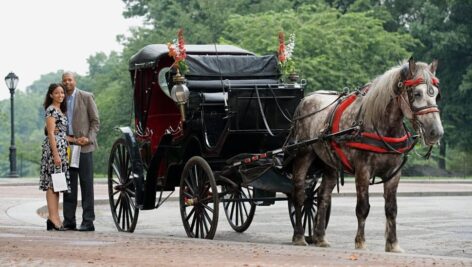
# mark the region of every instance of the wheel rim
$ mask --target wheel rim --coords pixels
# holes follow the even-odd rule
[[[223,186],[224,190],[229,193],[224,195],[223,199],[231,200],[227,202],[223,202],[223,206],[225,211],[226,218],[227,218],[230,225],[235,231],[239,232],[243,232],[248,229],[248,228],[252,222],[255,213],[256,205],[251,201],[243,201],[245,200],[249,200],[253,198],[253,189],[248,187],[240,187],[238,191],[234,191],[228,186]]]
[[[314,230],[314,219],[317,213],[318,201],[319,185],[317,188],[317,181],[315,180],[312,185],[305,189],[305,200],[301,210],[302,216],[302,225],[305,231],[306,237],[312,237]],[[295,215],[295,208],[293,204],[293,201],[289,199],[288,203],[289,213],[290,219],[293,227],[295,227],[296,220]],[[330,216],[331,206],[329,206],[326,213],[325,228],[327,228],[329,222]],[[307,241],[312,241],[311,239],[307,239]]]
[[[108,185],[109,201],[113,219],[118,230],[128,232],[133,232],[136,226],[139,210],[135,204],[135,180],[130,178],[132,174],[131,171],[132,169],[129,150],[126,145],[124,139],[118,139],[113,146],[109,160],[108,179]]]
[[[313,226],[314,218],[316,214],[317,210],[317,202],[315,196],[316,194],[317,196],[317,188],[314,193],[309,195],[305,197],[305,200],[301,210],[302,225],[304,229],[307,236],[312,236],[313,234]],[[289,210],[292,226],[295,226],[296,219],[295,216],[295,208],[292,201],[290,199],[289,202]]]
[[[186,164],[182,173],[180,188],[180,205],[183,224],[188,236],[193,238],[212,239],[216,231],[218,220],[218,194],[213,174],[210,167],[202,157],[193,157]]]

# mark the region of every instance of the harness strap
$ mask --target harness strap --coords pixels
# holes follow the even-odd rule
[[[352,94],[352,95],[345,99],[340,102],[334,111],[334,115],[331,122],[332,122],[332,126],[331,128],[332,132],[338,132],[339,130],[339,125],[341,118],[342,114],[347,107],[348,107],[356,100],[357,96],[356,94]],[[353,168],[350,163],[347,157],[338,143],[334,140],[332,140],[331,145],[333,149],[336,153],[339,159],[343,165],[346,170],[351,173],[353,173]]]
[[[401,137],[384,137],[377,133],[361,132],[351,138],[356,141],[348,141],[344,143],[347,147],[376,153],[401,154],[409,152],[413,148],[414,144],[411,140],[411,135],[407,130],[405,135]],[[331,132],[339,132],[339,126],[343,112],[357,99],[357,94],[352,94],[342,101],[335,107],[329,128],[331,128]],[[354,173],[354,170],[345,153],[335,138],[330,141],[331,146],[342,165],[347,172]]]
[[[369,151],[379,153],[393,153],[397,154],[406,152],[410,149],[411,145],[409,138],[412,134],[407,134],[402,137],[398,138],[386,137],[381,137],[376,134],[362,132],[357,142],[345,142],[346,146],[357,149]]]

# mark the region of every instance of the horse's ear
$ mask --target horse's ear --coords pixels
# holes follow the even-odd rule
[[[434,76],[436,73],[436,72],[438,64],[438,60],[436,59],[435,58],[429,66],[430,67],[430,71]]]
[[[409,69],[408,78],[409,79],[413,78],[415,73],[416,73],[416,62],[413,57],[410,57],[409,62],[408,60],[409,65]]]

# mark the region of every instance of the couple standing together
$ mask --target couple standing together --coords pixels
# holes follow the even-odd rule
[[[77,89],[74,72],[65,72],[62,76],[62,84],[50,84],[44,103],[46,127],[46,136],[43,143],[40,176],[40,190],[46,191],[46,196],[48,211],[47,230],[57,230],[61,231],[68,230],[91,231],[95,230],[93,222],[95,218],[94,207],[93,166],[93,152],[97,147],[97,134],[100,124],[98,110],[91,93]],[[64,220],[62,223],[59,214],[59,192],[54,192],[54,186],[52,182],[51,173],[64,172],[66,177],[68,190],[63,192],[63,214]],[[79,168],[68,167],[67,148],[70,143],[81,146]],[[76,213],[79,181],[80,183],[83,212],[81,226],[77,229]]]

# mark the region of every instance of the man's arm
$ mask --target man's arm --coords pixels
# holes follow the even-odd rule
[[[89,94],[87,100],[87,112],[89,119],[90,125],[88,137],[90,143],[96,144],[96,140],[98,131],[99,131],[100,123],[98,111],[94,98],[93,94]]]

